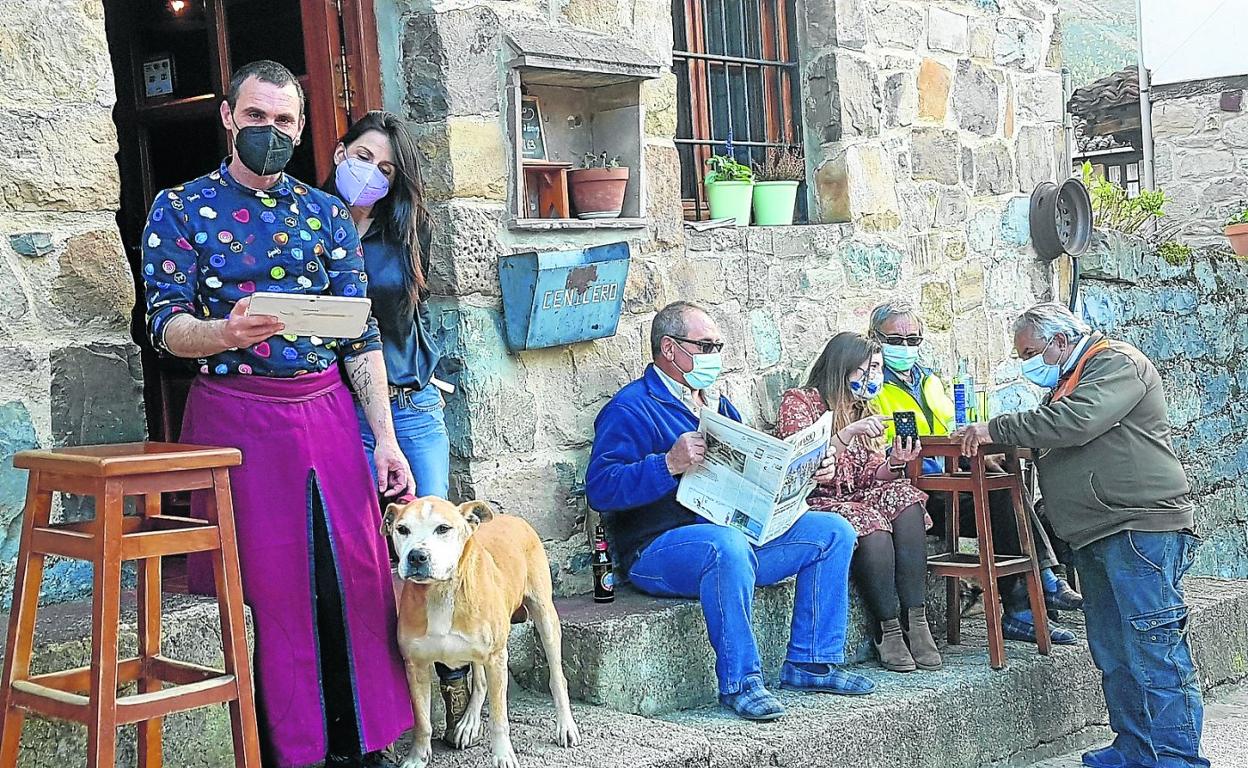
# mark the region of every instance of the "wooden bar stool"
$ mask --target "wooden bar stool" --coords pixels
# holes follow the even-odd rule
[[[236,767],[261,768],[252,679],[245,635],[243,599],[232,508],[228,468],[242,463],[239,450],[164,443],[138,443],[22,452],[14,457],[14,467],[30,470],[0,693],[0,768],[15,767],[25,712],[80,722],[88,727],[87,766],[112,768],[115,763],[117,726],[138,723],[138,763],[141,768],[156,768],[162,764],[161,719],[169,714],[212,704],[229,703]],[[161,556],[212,551],[223,639],[224,671],[165,658],[161,653]],[[93,563],[92,658],[90,666],[31,677],[30,670],[37,606],[46,555],[60,555]],[[122,561],[138,559],[138,656],[118,660]],[[54,492],[94,496],[97,507],[93,521],[52,525],[50,515]],[[209,489],[208,521],[161,514],[161,493]],[[143,516],[123,515],[125,497],[140,497]],[[138,693],[119,697],[118,687],[138,682]]]
[[[941,457],[947,467],[958,467],[961,456],[961,443],[949,437],[922,437],[922,456],[908,465],[910,481],[918,488],[929,493],[949,493],[951,500],[946,516],[946,541],[949,551],[928,557],[929,572],[946,578],[947,600],[947,634],[949,644],[959,644],[961,612],[959,578],[975,579],[982,587],[987,627],[990,663],[994,670],[1006,666],[998,579],[1019,573],[1024,575],[1035,626],[1039,653],[1049,655],[1051,647],[1043,590],[1029,516],[1024,505],[1018,448],[984,444],[978,454],[970,458],[971,470],[921,475],[922,457]],[[994,551],[988,493],[997,490],[1010,490],[1023,554],[1003,554]],[[960,521],[960,493],[971,493],[974,507],[978,553],[959,553]],[[1006,472],[990,474],[985,467],[985,455],[1006,454]]]

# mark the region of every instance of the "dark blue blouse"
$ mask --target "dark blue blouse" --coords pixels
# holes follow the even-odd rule
[[[218,170],[185,184],[159,193],[152,206],[142,244],[148,327],[154,347],[168,352],[163,340],[166,323],[178,313],[189,312],[200,318],[224,319],[237,301],[257,291],[364,297],[367,293],[367,277],[359,239],[347,207],[335,197],[283,174],[278,183],[268,190],[252,190],[230,177],[227,159]],[[353,340],[288,335],[276,336],[246,349],[229,350],[199,361],[201,374],[248,374],[284,378],[324,370],[339,357],[348,358],[382,348],[377,325],[371,317],[363,335]]]
[[[401,243],[384,231],[380,222],[374,221],[363,238],[365,268],[369,278],[369,292],[373,302],[372,309],[380,330],[388,380],[392,386],[421,389],[427,386],[441,357],[441,351],[430,330],[426,303],[422,300],[413,308],[404,281],[403,263],[411,257]],[[428,231],[420,236],[426,276],[430,241]]]

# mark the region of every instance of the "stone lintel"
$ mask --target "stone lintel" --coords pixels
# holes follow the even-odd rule
[[[555,30],[540,27],[514,26],[507,29],[507,38],[514,55],[507,65],[524,71],[527,82],[551,85],[569,85],[579,87],[606,85],[633,80],[658,78],[664,67],[644,52],[614,37],[584,30],[563,29]]]

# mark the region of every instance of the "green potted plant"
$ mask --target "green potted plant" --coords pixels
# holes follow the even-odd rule
[[[568,172],[569,195],[577,216],[581,219],[612,219],[620,217],[629,177],[629,167],[619,165],[619,156],[612,158],[604,151],[599,155],[588,153],[582,158],[582,168]]]
[[[1246,205],[1228,220],[1224,232],[1230,242],[1232,248],[1239,257],[1248,257],[1248,205]]]
[[[748,226],[750,222],[750,214],[754,181],[754,174],[750,167],[736,161],[732,143],[730,132],[725,144],[725,155],[714,154],[706,161],[710,170],[705,177],[705,184],[711,219],[735,219],[737,226]]]
[[[1186,262],[1191,253],[1191,247],[1176,240],[1190,223],[1178,222],[1168,223],[1164,208],[1171,200],[1162,189],[1142,190],[1132,197],[1125,188],[1109,180],[1086,160],[1081,167],[1083,185],[1088,188],[1091,200],[1094,226],[1100,230],[1106,230],[1141,239],[1160,256],[1169,263],[1176,265]]]
[[[795,148],[769,148],[762,166],[755,165],[756,182],[752,191],[754,219],[755,225],[792,225],[798,187],[805,176],[805,164],[803,154]]]

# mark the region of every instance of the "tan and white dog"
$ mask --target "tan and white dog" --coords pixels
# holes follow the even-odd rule
[[[382,531],[391,538],[399,558],[398,572],[404,583],[398,614],[398,642],[405,664],[415,719],[414,742],[402,768],[424,768],[432,759],[430,708],[433,665],[437,661],[454,668],[472,664],[472,685],[467,710],[451,738],[460,749],[476,741],[482,735],[482,708],[487,695],[490,703],[490,736],[494,768],[519,768],[509,735],[506,697],[508,678],[507,643],[512,615],[523,605],[531,618],[544,648],[550,671],[549,685],[556,709],[556,742],[565,748],[577,745],[581,739],[572,716],[561,657],[561,629],[552,598],[552,585],[547,555],[534,529],[520,517],[497,515],[486,502],[474,501],[457,506],[438,497],[424,497],[407,503],[388,505]]]

